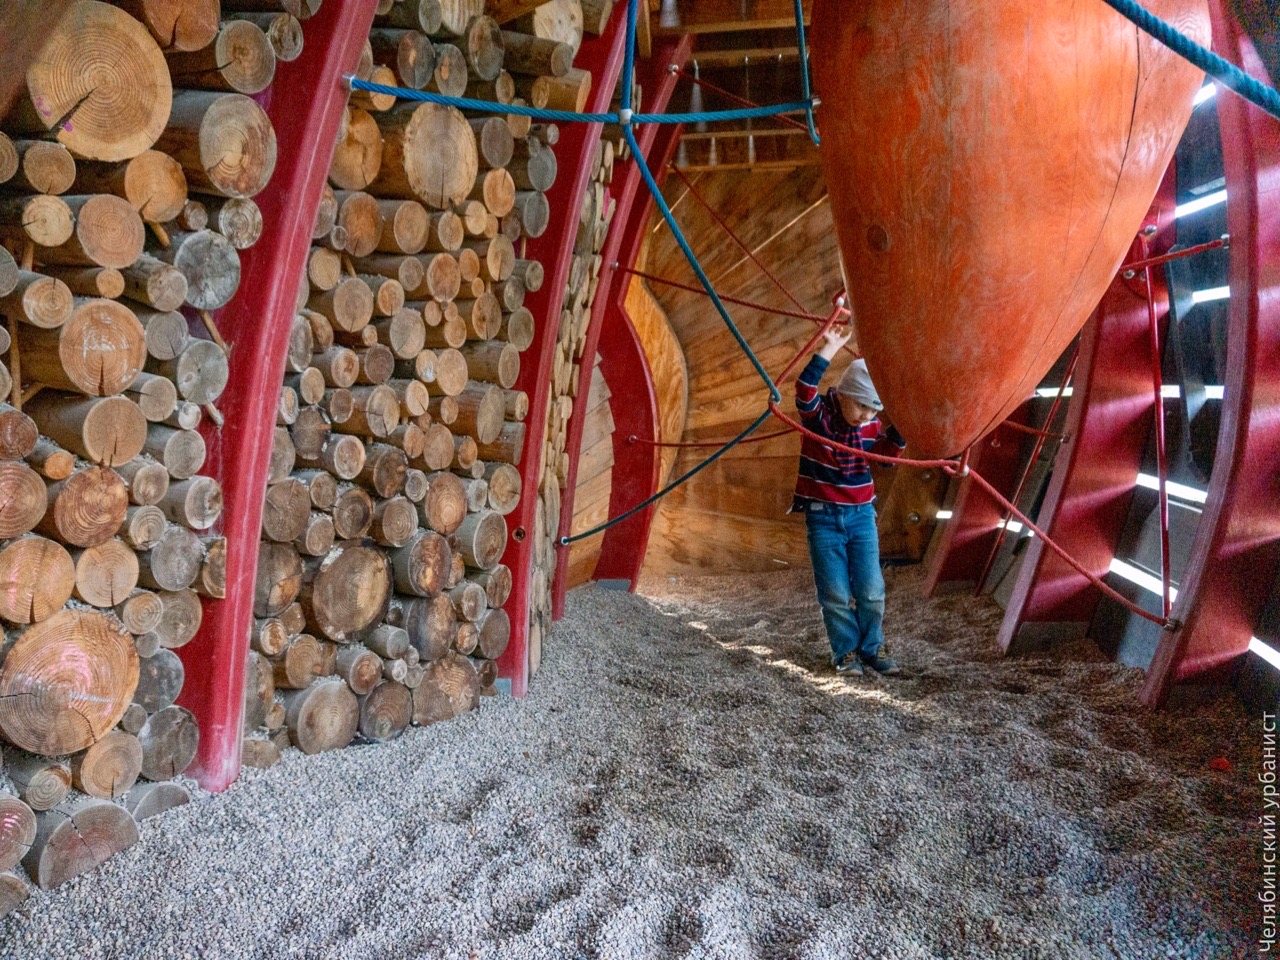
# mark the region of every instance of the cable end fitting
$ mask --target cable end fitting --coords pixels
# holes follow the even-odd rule
[[[630,126],[632,122],[632,118],[634,114],[632,109],[628,108],[623,108],[619,110],[619,120],[621,125],[626,126]]]
[[[627,439],[627,443],[633,445],[638,441],[638,436],[635,434],[630,434]]]
[[[354,90],[353,81],[357,79],[353,73],[347,73],[342,75],[341,80],[342,86],[350,92]]]
[[[562,547],[569,546],[571,542],[567,536],[562,536],[557,539],[557,544]]]
[[[1170,617],[1163,623],[1163,630],[1173,633],[1181,629],[1183,625],[1182,621],[1176,618]]]

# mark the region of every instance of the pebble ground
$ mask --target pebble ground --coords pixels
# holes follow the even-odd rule
[[[810,582],[801,574],[649,583],[648,598],[593,589],[574,593],[527,699],[487,698],[477,714],[410,733],[395,743],[306,758],[293,750],[271,771],[249,771],[230,789],[144,823],[142,841],[94,873],[32,898],[0,924],[0,957],[45,960],[197,958],[213,960],[326,960],[726,958],[843,960],[1236,958],[1253,955],[1258,857],[1255,725],[1233,701],[1159,716],[1139,709],[1135,696],[1141,673],[1104,662],[1085,644],[1048,658],[999,661],[991,647],[1000,611],[968,597],[922,600],[916,572],[891,575],[887,632],[909,675],[896,681],[833,677]],[[1232,761],[1227,773],[1206,766],[1219,755]]]

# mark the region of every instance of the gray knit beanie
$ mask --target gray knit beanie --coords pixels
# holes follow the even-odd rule
[[[836,387],[836,393],[850,397],[855,401],[877,411],[883,410],[883,405],[868,371],[865,359],[856,359],[850,363]]]

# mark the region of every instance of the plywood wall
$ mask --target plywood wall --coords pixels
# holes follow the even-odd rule
[[[611,394],[600,367],[595,366],[586,403],[587,411],[578,466],[572,534],[577,535],[598,526],[608,518],[614,461],[613,444],[614,423],[610,401]],[[571,544],[566,588],[570,589],[592,579],[599,558],[604,533]]]
[[[644,573],[669,576],[773,570],[809,565],[802,518],[788,515],[800,444],[797,437],[789,436],[738,448],[671,495],[658,507]],[[835,234],[821,169],[805,168],[792,171],[729,171],[699,174],[694,182],[697,189],[809,312],[826,314],[841,283]],[[688,396],[682,436],[685,441],[727,438],[739,433],[766,408],[768,391],[706,297],[655,284],[645,285],[684,355]],[[719,292],[777,308],[794,309],[794,304],[737,248],[676,178],[669,178],[664,193]],[[882,502],[882,539],[887,557],[920,558],[931,530],[921,518],[933,515],[922,506],[941,497],[937,476],[923,482],[917,474],[893,470],[878,483]],[[729,311],[768,371],[775,377],[814,333],[813,324],[732,306]],[[646,248],[646,271],[684,283],[698,283],[666,226],[655,220]],[[672,475],[685,471],[712,452],[706,449],[674,451],[669,458]],[[848,360],[842,353],[823,385],[835,382]],[[646,308],[641,326],[658,328],[652,308]],[[794,388],[785,390],[784,408],[794,412]],[[761,428],[761,434],[780,429],[775,420]],[[670,369],[669,358],[650,361]]]

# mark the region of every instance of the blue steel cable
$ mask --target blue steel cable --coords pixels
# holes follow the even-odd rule
[[[414,101],[434,103],[473,111],[522,116],[554,122],[620,123],[618,113],[584,113],[556,110],[452,96],[431,92],[384,85],[349,76],[347,80],[351,89],[368,91]],[[717,122],[759,118],[806,111],[806,103],[801,100],[775,105],[724,111],[683,114],[633,114],[632,123],[675,124],[689,122]]]
[[[612,518],[589,530],[576,535],[560,537],[558,543],[562,546],[593,536],[626,520],[647,508],[709,466],[720,458],[731,449],[739,444],[759,428],[772,413],[767,410],[744,431],[709,457],[644,501],[616,517]]]
[[[800,62],[803,98],[807,105],[805,109],[806,119],[810,136],[815,145],[820,145],[821,139],[815,127],[810,74],[809,58],[806,41],[802,0],[794,0],[798,52]]]
[[[647,187],[687,260],[731,333],[762,379],[769,388],[771,400],[780,403],[781,395],[776,385],[737,327],[686,239],[649,168],[631,125],[623,125],[622,130],[629,144],[633,159]]]
[[[634,82],[637,26],[638,18],[638,0],[628,0],[625,25],[626,31],[624,50],[624,59],[622,75],[621,102],[622,113],[631,123]],[[648,12],[646,3],[646,17]]]
[[[1280,93],[1255,79],[1238,67],[1199,44],[1166,22],[1155,16],[1134,0],[1102,0],[1109,6],[1177,54],[1201,69],[1229,88],[1275,117],[1280,118]]]

